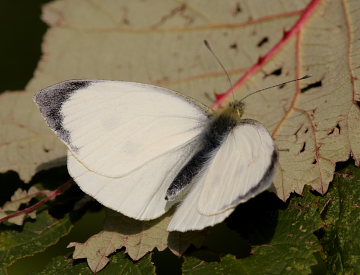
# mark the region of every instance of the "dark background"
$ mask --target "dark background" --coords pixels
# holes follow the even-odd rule
[[[42,5],[51,1],[49,0],[0,0],[0,31],[1,35],[0,50],[1,55],[0,62],[0,92],[7,90],[22,90],[31,78],[41,55],[41,45],[42,39],[47,29],[47,25],[40,19]]]

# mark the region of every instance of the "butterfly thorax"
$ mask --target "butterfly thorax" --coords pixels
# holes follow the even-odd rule
[[[199,144],[195,144],[198,150],[190,160],[183,168],[176,177],[168,189],[166,197],[167,200],[174,200],[176,196],[190,184],[192,180],[201,170],[211,157],[214,151],[219,148],[223,141],[234,127],[241,123],[242,119],[243,109],[244,104],[239,101],[235,101],[225,108],[216,112],[211,116],[211,120],[203,134],[199,139]]]

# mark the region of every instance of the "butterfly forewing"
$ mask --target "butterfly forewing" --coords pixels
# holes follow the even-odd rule
[[[119,177],[128,174],[165,153],[180,148],[198,137],[204,127],[207,117],[203,109],[176,93],[162,88],[138,83],[114,81],[85,80],[81,81],[74,80],[60,83],[43,90],[36,95],[35,99],[49,125],[68,146],[75,158],[90,170],[101,175],[111,177]]]

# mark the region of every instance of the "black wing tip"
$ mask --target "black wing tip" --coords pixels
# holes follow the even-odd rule
[[[49,127],[67,144],[71,145],[71,136],[68,130],[64,128],[63,123],[63,115],[61,111],[63,105],[71,96],[75,92],[80,89],[84,89],[96,81],[97,80],[66,80],[68,81],[61,82],[48,87],[38,92],[33,98],[35,102],[38,106]]]
[[[69,98],[68,97],[63,95],[70,95],[75,91],[84,88],[88,87],[90,84],[96,82],[96,80],[65,80],[67,81],[60,82],[47,87],[41,90],[37,93],[35,94],[33,98],[36,103],[41,107],[43,104],[49,100],[54,97],[59,97],[60,94],[64,96],[61,97],[65,99]]]

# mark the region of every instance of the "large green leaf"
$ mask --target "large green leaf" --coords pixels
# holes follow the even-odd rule
[[[183,266],[183,272],[187,274],[207,274],[211,271],[215,274],[309,274],[313,271],[315,275],[319,272],[333,274],[360,274],[360,170],[352,165],[338,173],[328,193],[323,197],[307,191],[304,197],[292,198],[287,208],[278,211],[277,223],[272,238],[263,244],[254,246],[250,256],[238,260],[232,255],[228,255],[222,258],[220,263],[216,262],[206,262],[194,257],[187,257]],[[250,243],[260,242],[265,231],[269,231],[269,227],[265,228],[263,232],[258,228],[252,229],[244,223],[246,233]]]
[[[26,222],[23,228],[12,226],[1,225],[0,236],[0,264],[3,271],[11,264],[17,260],[25,257],[33,255],[44,250],[48,247],[56,243],[60,238],[69,233],[72,227],[72,224],[67,214],[63,219],[58,220],[49,215],[46,210],[38,213],[36,221],[32,222]]]
[[[329,273],[338,274],[360,274],[360,169],[353,167],[349,167],[337,175],[334,181],[334,185],[324,199],[325,203],[321,213],[323,218],[324,228],[318,232],[320,238],[321,238],[324,249],[322,256],[324,260],[327,264]]]
[[[135,263],[130,260],[125,254],[119,252],[112,256],[110,263],[105,270],[100,273],[105,275],[116,274],[139,275],[148,275],[155,274],[155,268],[151,261],[151,255],[147,255],[139,261]],[[93,274],[88,267],[85,261],[76,263],[63,257],[57,257],[52,260],[40,274],[47,275],[55,274],[59,274],[60,269],[62,274]]]
[[[311,266],[316,265],[317,261],[314,253],[319,252],[321,248],[320,244],[314,232],[321,227],[321,221],[319,213],[319,202],[322,198],[308,193],[303,198],[299,197],[293,198],[287,208],[278,210],[278,215],[274,215],[270,218],[277,222],[274,230],[273,235],[269,241],[260,245],[257,245],[252,248],[251,255],[245,258],[237,259],[231,255],[226,256],[222,258],[220,263],[215,262],[207,263],[192,257],[186,259],[182,270],[186,274],[218,274],[307,274],[311,273]],[[253,232],[247,232],[249,241],[253,243],[258,242],[262,239],[264,234],[261,230],[270,231],[270,227],[266,228],[260,228]],[[248,226],[244,225],[247,229],[251,229]]]

